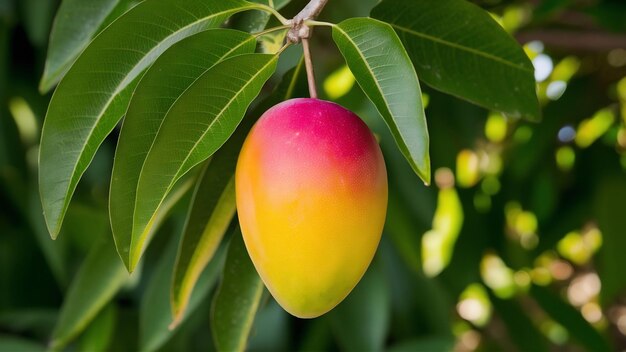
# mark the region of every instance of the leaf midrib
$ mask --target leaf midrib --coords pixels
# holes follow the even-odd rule
[[[436,37],[423,33],[414,30],[394,23],[389,23],[390,26],[406,33],[416,36],[438,43],[442,45],[447,46],[476,55],[477,56],[481,56],[487,59],[495,61],[502,64],[528,73],[533,73],[532,69],[524,67],[520,65],[489,53],[485,52],[469,47],[468,47]]]
[[[257,77],[274,61],[277,59],[276,54],[271,60],[252,76],[250,80],[233,96],[219,113],[215,115],[215,119],[210,123],[202,134],[194,144],[176,172],[173,179],[168,185],[165,194],[166,194],[170,191],[173,184],[180,178],[179,174],[182,168],[196,148],[198,144],[206,135],[219,118],[232,103],[254,80]],[[135,202],[133,216],[133,223],[132,232],[134,233],[137,205],[137,197],[139,186],[141,180],[139,177],[137,185],[137,190],[135,196]],[[132,266],[132,261],[133,253],[136,251],[134,246],[132,246],[134,236],[131,235],[131,246],[129,252],[129,262]],[[165,197],[161,197],[157,209],[160,207]],[[141,237],[144,237],[145,229],[144,227]],[[145,162],[148,158],[147,156],[143,163],[145,167]],[[167,118],[167,114],[166,114],[163,121]],[[151,218],[152,219],[154,217],[154,213]],[[142,171],[145,169],[142,166]],[[141,241],[141,238],[137,239]]]

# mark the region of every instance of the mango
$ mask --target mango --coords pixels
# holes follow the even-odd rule
[[[375,138],[367,126],[357,115],[337,104],[319,99],[299,98],[286,101],[271,108],[262,115],[248,135],[239,156],[235,178],[238,216],[246,247],[257,271],[271,294],[288,313],[301,318],[313,318],[328,312],[343,300],[358,283],[372,260],[380,240],[386,214],[388,196],[387,175],[383,156]]]

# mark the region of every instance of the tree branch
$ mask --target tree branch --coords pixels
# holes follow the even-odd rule
[[[308,39],[310,36],[310,28],[303,23],[308,20],[312,20],[316,18],[322,10],[328,1],[329,0],[311,0],[293,19],[289,21],[292,27],[287,34],[287,39],[293,43],[297,43],[304,39]]]

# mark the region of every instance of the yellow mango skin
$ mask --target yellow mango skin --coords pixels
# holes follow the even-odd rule
[[[280,305],[292,315],[302,318],[313,318],[328,312],[343,300],[356,285],[370,264],[380,240],[386,214],[388,193],[386,169],[381,151],[374,137],[368,128],[355,114],[336,104],[322,100],[298,98],[286,101],[275,106],[266,112],[253,127],[242,148],[236,170],[236,197],[239,221],[248,252],[265,285]]]

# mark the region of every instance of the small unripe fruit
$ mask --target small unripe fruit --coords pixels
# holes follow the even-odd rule
[[[363,121],[353,113],[337,104],[322,100],[301,98],[286,101],[271,108],[260,118],[247,137],[239,157],[236,173],[236,198],[239,219],[246,247],[255,266],[268,289],[283,308],[297,317],[312,318],[324,314],[341,302],[356,285],[370,264],[380,240],[386,214],[388,192],[386,170],[381,151],[373,135]]]

